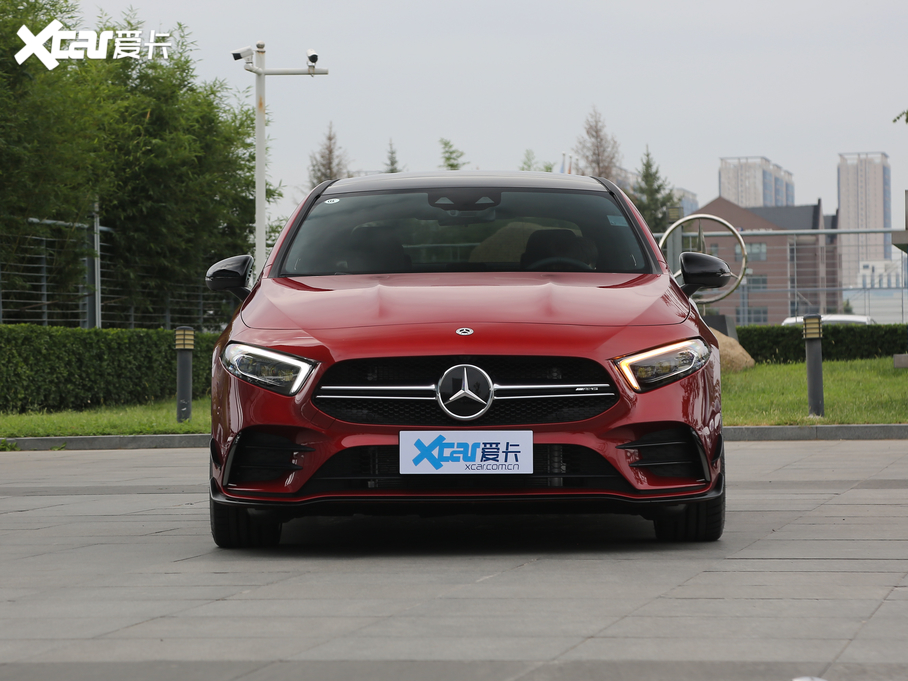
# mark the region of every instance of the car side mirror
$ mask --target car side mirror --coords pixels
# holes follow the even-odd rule
[[[254,260],[251,255],[239,255],[222,260],[210,267],[206,274],[205,283],[211,291],[228,291],[236,296],[243,302],[252,290],[246,285]]]
[[[730,282],[735,276],[724,261],[714,256],[696,252],[686,252],[681,254],[680,259],[681,272],[684,282],[681,286],[682,291],[689,297],[701,288],[720,288]]]

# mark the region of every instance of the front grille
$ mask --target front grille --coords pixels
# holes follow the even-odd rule
[[[276,434],[252,430],[247,430],[240,433],[237,437],[226,474],[226,484],[241,484],[253,482],[268,482],[284,479],[293,472],[302,468],[294,462],[298,453],[314,451],[311,447],[300,445],[286,438]]]
[[[351,360],[340,362],[329,369],[317,387],[313,401],[320,410],[331,416],[347,422],[380,425],[443,426],[461,423],[444,412],[436,400],[436,384],[447,369],[460,364],[475,365],[487,373],[495,385],[495,398],[485,414],[468,422],[472,426],[494,426],[572,422],[592,418],[614,406],[618,398],[608,374],[600,364],[584,358],[481,356],[437,356]]]
[[[634,489],[603,456],[591,449],[575,445],[535,445],[533,449],[534,474],[498,474],[400,475],[399,448],[395,446],[358,447],[340,451],[319,468],[302,490],[303,494],[381,490],[400,490],[424,492],[451,491],[479,491],[559,488],[622,492],[630,492]]]
[[[636,452],[636,459],[630,463],[631,467],[645,469],[650,473],[659,477],[688,478],[706,480],[704,473],[706,469],[705,457],[701,456],[701,450],[696,436],[690,428],[678,427],[648,433],[638,440],[620,446],[617,448]]]

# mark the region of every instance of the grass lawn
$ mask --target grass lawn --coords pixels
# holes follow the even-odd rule
[[[894,368],[892,357],[880,359],[824,362],[823,369],[825,418],[808,417],[806,365],[802,363],[782,365],[760,364],[751,369],[735,374],[722,374],[723,419],[724,425],[783,425],[908,423],[908,370]]]
[[[101,407],[83,411],[37,412],[22,414],[0,414],[0,438],[51,436],[162,434],[173,433],[209,433],[211,428],[210,399],[193,400],[192,420],[178,424],[176,418],[176,399],[168,400],[142,405]]]
[[[762,364],[741,373],[723,375],[723,420],[726,425],[775,425],[908,423],[908,370],[895,370],[891,357],[882,359],[823,363],[824,381],[825,418],[808,417],[805,364],[772,365]],[[78,412],[0,414],[0,438],[40,436],[113,435],[175,433],[210,433],[210,399],[193,401],[193,420],[177,425],[175,400],[125,407],[104,407]]]

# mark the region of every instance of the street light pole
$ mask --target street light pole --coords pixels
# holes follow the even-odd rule
[[[249,47],[233,52],[234,59],[245,59],[244,68],[256,75],[255,92],[256,103],[255,120],[255,243],[254,278],[261,273],[265,261],[266,239],[266,157],[267,153],[265,131],[266,118],[265,91],[265,75],[328,75],[328,69],[314,67],[319,57],[312,49],[307,52],[308,65],[304,68],[286,69],[265,69],[265,43],[259,40],[254,51]]]
[[[265,260],[266,238],[266,176],[267,154],[265,134],[266,119],[265,104],[265,57],[264,42],[260,41],[256,43],[255,66],[255,95],[256,101],[255,124],[255,232],[254,277],[261,273]]]

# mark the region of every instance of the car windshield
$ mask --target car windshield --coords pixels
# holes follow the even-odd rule
[[[653,271],[641,239],[615,201],[605,192],[517,190],[501,188],[452,188],[390,193],[385,192],[324,195],[318,199],[296,232],[282,259],[281,276],[381,273],[467,271],[587,271],[629,273],[649,273]]]

